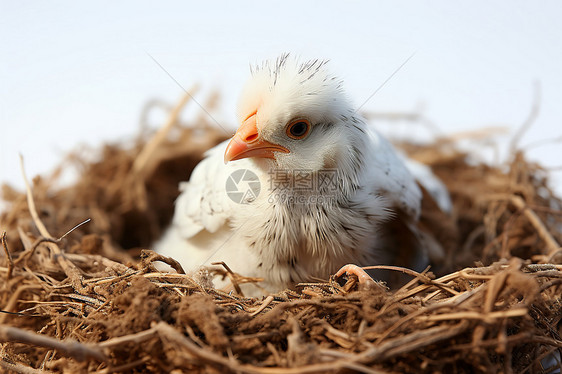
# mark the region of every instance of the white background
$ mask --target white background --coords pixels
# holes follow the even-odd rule
[[[83,144],[97,145],[106,140],[128,139],[137,134],[141,107],[155,97],[175,104],[183,91],[148,55],[152,56],[186,89],[199,82],[208,91],[218,89],[225,95],[217,119],[226,126],[234,126],[235,98],[248,75],[248,65],[287,51],[309,58],[330,58],[333,71],[345,80],[348,94],[357,105],[362,104],[411,54],[416,54],[362,109],[369,111],[409,112],[423,107],[423,113],[446,133],[498,125],[507,126],[513,134],[530,112],[535,94],[535,82],[541,82],[540,114],[521,142],[525,145],[562,136],[562,6],[556,1],[527,2],[510,0],[461,2],[439,1],[346,2],[320,1],[153,2],[128,1],[95,3],[27,1],[0,2],[0,181],[23,186],[18,163],[18,152],[25,156],[28,174],[46,173],[58,163],[66,152]],[[550,167],[562,166],[560,143],[551,143],[531,149],[529,155]],[[559,190],[560,173],[556,171],[554,185]],[[205,102],[205,91],[195,98]]]

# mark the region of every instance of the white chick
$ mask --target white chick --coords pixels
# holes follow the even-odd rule
[[[231,139],[211,149],[193,171],[190,181],[182,184],[172,224],[155,247],[160,253],[177,259],[186,270],[194,270],[223,260],[234,272],[264,279],[260,286],[271,293],[316,278],[326,278],[346,264],[352,263],[357,265],[398,264],[419,270],[428,264],[427,255],[417,239],[416,224],[419,217],[422,194],[413,176],[388,141],[367,125],[348,100],[342,89],[342,82],[329,73],[325,61],[317,60],[302,62],[286,54],[273,61],[267,61],[253,69],[251,76],[241,95],[238,110],[239,128]],[[260,295],[264,291],[247,286],[244,290],[247,294]],[[398,242],[411,244],[411,248],[396,248]],[[374,273],[377,277],[387,280],[385,275]],[[358,272],[357,268],[348,268],[350,272]]]

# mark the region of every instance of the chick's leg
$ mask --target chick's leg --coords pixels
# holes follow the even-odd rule
[[[352,264],[347,264],[340,269],[335,275],[336,279],[344,275],[348,276],[353,275],[357,277],[360,289],[378,289],[382,287],[374,281],[372,277],[368,274],[360,267],[356,265]]]

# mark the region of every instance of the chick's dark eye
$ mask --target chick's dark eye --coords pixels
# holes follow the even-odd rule
[[[308,125],[304,122],[298,122],[294,124],[293,124],[290,129],[290,133],[295,137],[300,137],[304,135],[306,133]]]
[[[294,139],[303,139],[308,133],[310,129],[310,125],[309,125],[308,121],[303,120],[299,120],[293,122],[289,124],[286,131],[288,136]]]

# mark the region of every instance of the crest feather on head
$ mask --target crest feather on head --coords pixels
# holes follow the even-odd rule
[[[327,68],[328,60],[315,59],[302,62],[286,53],[273,60],[268,60],[258,65],[251,67],[251,75],[242,92],[238,107],[238,120],[242,121],[257,110],[259,120],[286,122],[300,116],[308,118],[313,122],[332,121],[342,115],[350,115],[353,111],[343,90],[341,81],[330,73]]]

